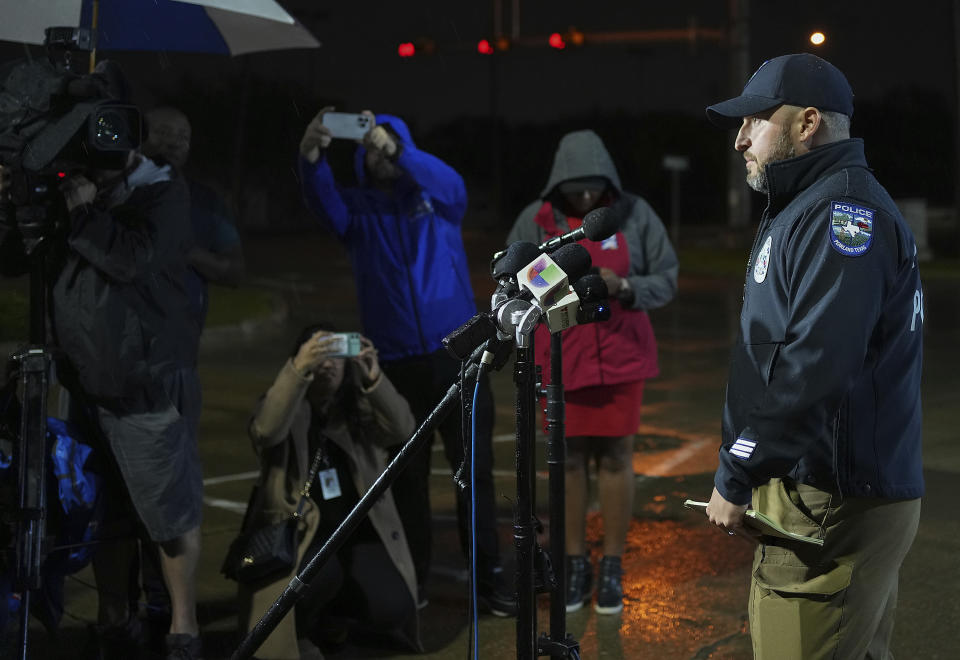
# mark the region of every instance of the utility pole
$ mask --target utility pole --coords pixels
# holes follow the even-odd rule
[[[728,32],[729,36],[730,82],[731,97],[739,95],[750,73],[749,52],[749,0],[729,0],[729,21]],[[749,192],[744,182],[745,178],[744,161],[741,154],[730,147],[728,153],[727,184],[728,226],[732,228],[742,228],[748,226],[751,216],[751,201]]]
[[[960,249],[960,121],[955,121],[955,163],[954,208],[954,245],[950,247]],[[957,99],[957,117],[960,117],[960,0],[953,0],[954,45],[955,49],[955,69],[954,74]]]

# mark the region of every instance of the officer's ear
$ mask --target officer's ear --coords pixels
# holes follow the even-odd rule
[[[818,140],[823,137],[821,133],[822,121],[822,116],[819,110],[814,107],[806,107],[799,112],[797,117],[800,127],[798,138],[808,150],[823,143]]]

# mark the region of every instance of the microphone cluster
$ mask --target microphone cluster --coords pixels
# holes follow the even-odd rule
[[[491,299],[491,311],[478,314],[445,338],[443,342],[448,351],[459,360],[466,360],[479,345],[496,337],[501,340],[514,339],[520,347],[526,345],[528,337],[538,323],[544,321],[552,334],[578,324],[607,320],[610,315],[607,286],[599,275],[589,273],[592,261],[588,251],[576,241],[583,239],[597,241],[606,239],[617,231],[616,217],[605,207],[587,214],[579,228],[538,245],[530,242],[518,241],[494,255],[490,271],[499,284]]]

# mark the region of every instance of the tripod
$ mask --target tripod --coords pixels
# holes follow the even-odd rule
[[[18,506],[15,541],[15,586],[22,594],[19,614],[20,634],[20,658],[26,660],[28,656],[28,634],[32,591],[41,587],[41,566],[46,555],[45,539],[47,510],[46,469],[47,396],[52,355],[44,345],[45,335],[46,292],[45,273],[45,247],[40,237],[27,252],[32,258],[30,266],[30,309],[29,346],[11,356],[11,362],[19,378],[22,403],[20,412],[19,441],[16,447],[17,462]]]

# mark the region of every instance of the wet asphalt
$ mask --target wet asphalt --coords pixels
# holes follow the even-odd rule
[[[648,658],[662,660],[746,660],[751,658],[746,606],[752,548],[747,542],[718,533],[699,515],[682,508],[684,499],[708,499],[715,465],[728,350],[736,330],[742,279],[727,275],[685,275],[682,259],[680,293],[673,303],[651,314],[659,345],[661,376],[647,383],[641,427],[636,434],[634,459],[637,487],[624,567],[625,610],[619,615],[599,615],[588,607],[567,616],[567,631],[579,642],[582,658]],[[200,366],[204,397],[200,444],[206,482],[202,556],[198,580],[199,613],[207,658],[228,658],[240,639],[236,623],[235,585],[218,575],[223,554],[238,528],[257,464],[244,431],[253,403],[274,377],[301,325],[324,318],[345,329],[358,327],[351,271],[345,253],[327,236],[312,234],[247,239],[248,285],[274,292],[279,303],[276,318],[238,328],[211,328],[204,338]],[[953,502],[960,465],[960,348],[960,268],[937,277],[925,279],[924,460],[927,488],[918,536],[903,568],[893,651],[899,660],[960,658],[960,517]],[[467,566],[457,543],[451,473],[437,442],[433,449],[434,566],[428,581],[429,604],[421,613],[425,660],[469,657]],[[495,479],[503,561],[508,575],[513,575],[513,503],[516,499],[513,377],[510,364],[492,377],[496,404]],[[96,597],[88,568],[67,580],[65,614],[57,637],[33,625],[30,658],[76,658],[95,615]],[[478,638],[479,658],[517,658],[516,620],[480,616]],[[486,274],[487,259],[500,240],[495,232],[466,232],[474,288],[481,308],[494,286]],[[368,635],[351,635],[342,644],[324,649],[327,659],[394,658],[410,655]],[[544,526],[540,544],[547,548],[550,527],[543,439],[537,442],[537,516]],[[595,508],[588,518],[588,540],[594,560],[599,560],[601,521]],[[548,598],[538,601],[538,633],[550,633]],[[9,640],[0,655],[12,658]]]

